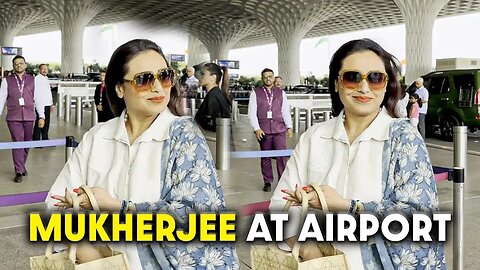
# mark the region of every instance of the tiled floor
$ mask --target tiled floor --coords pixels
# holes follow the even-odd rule
[[[13,183],[13,166],[11,158],[11,152],[7,150],[0,150],[0,195],[31,192],[48,190],[62,167],[64,163],[64,147],[31,149],[27,166],[29,174],[21,184]],[[33,209],[42,209],[42,204],[24,205],[25,206],[0,207],[0,270],[7,269],[29,269],[29,256],[41,254],[45,245],[37,243],[33,244],[29,243],[25,236],[27,232],[26,227],[15,227],[26,223],[25,213]],[[234,210],[245,204],[268,200],[272,193],[266,193],[261,190],[263,186],[259,159],[239,159],[231,161],[231,168],[227,171],[218,171],[223,187],[228,208]],[[480,222],[480,167],[480,157],[468,155],[468,161],[469,171],[466,185],[465,202],[465,269],[477,269],[480,262],[480,230],[478,226]],[[67,135],[74,135],[79,141],[83,134],[90,126],[90,114],[87,110],[84,115],[84,124],[81,128],[74,125],[72,109],[72,121],[68,123],[57,119],[54,113],[50,134],[50,138],[63,138]],[[258,145],[244,115],[234,124],[234,138],[236,150],[259,150]],[[433,165],[448,167],[452,166],[453,153],[445,150],[429,149]],[[452,183],[442,182],[438,186],[442,210],[449,211],[452,207]],[[243,233],[239,233],[238,251],[242,264],[241,269],[249,269],[249,245],[242,240]],[[10,141],[10,136],[3,117],[0,121],[0,142]],[[452,236],[446,244],[447,264],[452,266]],[[249,223],[248,218],[240,218],[238,225],[239,229],[248,227]],[[293,139],[288,139],[288,148],[293,148],[299,136],[295,135]],[[211,152],[215,156],[215,146],[213,142],[209,142]],[[213,134],[206,134],[207,137],[213,137]],[[427,141],[437,143],[436,139]]]

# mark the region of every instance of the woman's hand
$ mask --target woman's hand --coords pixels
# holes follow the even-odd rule
[[[112,197],[105,189],[98,187],[91,187],[92,192],[98,204],[101,211],[120,211],[121,201],[117,199]],[[75,194],[70,193],[66,187],[65,192],[65,196],[54,195],[50,197],[59,201],[59,202],[53,205],[58,207],[71,208],[73,205],[72,200],[70,196],[75,196]],[[80,207],[84,209],[93,209],[89,199],[85,192],[81,189],[73,189],[78,195],[78,199],[80,203]]]
[[[329,211],[340,212],[345,212],[349,210],[351,200],[344,198],[333,188],[327,185],[321,185],[319,186],[323,193],[325,197]],[[316,194],[316,191],[310,186],[306,187],[304,187],[304,189],[307,193],[307,194],[312,192]]]
[[[342,197],[338,193],[335,189],[327,185],[321,185],[319,186],[323,193],[325,197],[328,207],[330,211],[339,212],[344,212],[349,210],[350,204],[350,200]],[[307,198],[309,202],[309,207],[318,209],[322,209],[320,201],[318,195],[312,187],[308,186],[307,187],[303,187],[303,189],[307,194]],[[297,186],[295,191],[283,190],[281,191],[289,195],[283,198],[294,202],[294,205],[301,205],[301,197],[300,192]]]
[[[289,196],[283,197],[283,198],[288,201],[292,201],[294,206],[295,205],[301,205],[302,203],[302,198],[300,190],[297,184],[295,190],[296,191],[292,191],[284,189],[281,191]],[[319,209],[321,209],[321,204],[317,193],[315,192],[307,192],[307,198],[306,198],[308,201],[309,207]]]

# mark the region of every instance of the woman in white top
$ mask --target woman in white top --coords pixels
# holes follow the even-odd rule
[[[299,204],[299,188],[306,190],[311,208],[322,209],[317,194],[308,184],[313,183],[319,184],[325,196],[328,208],[336,212],[347,212],[352,210],[352,202],[359,212],[371,212],[381,216],[395,210],[400,210],[407,214],[417,211],[430,212],[438,210],[438,201],[433,171],[424,141],[416,130],[405,119],[398,119],[393,110],[399,98],[400,86],[396,77],[400,72],[398,61],[376,43],[368,39],[349,41],[341,47],[333,56],[330,64],[329,85],[332,101],[333,119],[313,126],[302,135],[290,159],[271,200],[270,210],[280,211],[288,199]],[[436,243],[425,245],[413,245],[409,242],[387,243],[379,238],[373,243],[334,243],[336,247],[344,252],[352,269],[445,269],[443,245]],[[322,255],[316,245],[306,244],[300,248],[300,255],[303,260],[308,260]],[[295,235],[298,229],[294,220],[292,225],[287,226],[286,244],[291,247],[296,241]],[[290,210],[291,218],[298,220],[298,207]]]
[[[49,207],[71,207],[70,191],[83,185],[91,186],[101,211],[166,213],[172,215],[176,220],[179,227],[188,226],[187,219],[189,213],[225,211],[224,198],[209,149],[203,136],[199,129],[190,118],[179,117],[178,93],[175,87],[175,72],[170,68],[162,51],[156,44],[148,40],[133,40],[122,45],[113,53],[107,69],[106,84],[107,97],[116,118],[104,123],[100,123],[87,132],[56,180],[46,201]],[[221,243],[154,242],[149,245],[136,243],[126,244],[118,243],[114,247],[126,253],[131,269],[238,269],[238,261],[235,249],[232,245]],[[77,256],[78,262],[85,262],[102,257],[89,244],[79,245]],[[92,209],[87,196],[80,190],[78,196],[81,208]]]

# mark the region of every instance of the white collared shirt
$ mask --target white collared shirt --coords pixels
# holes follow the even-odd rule
[[[419,110],[419,113],[423,114],[427,114],[428,109],[428,105],[429,93],[427,89],[423,86],[421,86],[421,87],[417,89],[415,93],[421,98],[423,103]]]
[[[124,114],[107,122],[97,124],[85,134],[79,145],[58,176],[47,197],[46,201],[48,209],[57,209],[52,205],[57,202],[49,197],[54,194],[64,195],[66,186],[69,190],[77,188],[83,184],[105,188],[114,198],[129,200],[135,203],[150,201],[155,202],[160,200],[162,182],[160,178],[162,151],[164,142],[169,138],[169,129],[171,124],[178,116],[173,115],[167,107],[163,112],[159,114],[150,127],[139,136],[131,146],[129,140],[124,120]],[[142,269],[138,256],[135,244],[129,245],[117,243],[114,248],[126,252],[131,269]]]
[[[195,85],[195,87],[198,87],[199,83],[199,81],[195,76],[191,76],[190,78],[189,76],[185,82],[189,87],[193,87],[191,86]]]
[[[50,106],[54,103],[53,102],[50,83],[49,84],[48,77],[41,74],[39,74],[35,76],[35,100],[41,104],[45,106]]]
[[[288,163],[271,200],[270,210],[281,210],[285,204],[283,189],[294,190],[297,183],[300,188],[311,183],[333,187],[343,198],[360,200],[364,202],[373,201],[382,201],[382,161],[384,144],[389,138],[389,128],[394,119],[390,116],[386,110],[382,109],[370,126],[359,135],[350,146],[343,123],[343,112],[337,117],[322,123],[317,124],[308,129],[301,137]],[[345,243],[334,246],[344,252],[352,269],[363,269],[360,247],[359,243]],[[297,234],[300,212],[298,207],[291,209],[289,223],[286,227],[285,239]]]

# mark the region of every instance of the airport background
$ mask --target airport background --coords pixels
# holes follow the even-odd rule
[[[106,66],[114,49],[131,39],[140,37],[150,39],[158,43],[167,54],[187,54],[188,60],[188,34],[174,29],[153,29],[145,27],[133,21],[112,24],[86,27],[84,35],[84,65],[91,65],[97,63],[102,66]],[[377,42],[405,64],[405,43],[398,40],[405,40],[405,25],[397,25],[357,31],[319,37],[303,39],[300,52],[300,72],[303,77],[313,75],[320,78],[328,73],[328,64],[333,53],[337,50],[339,46],[349,40],[360,38],[371,38]],[[450,58],[480,58],[480,51],[477,46],[480,42],[480,36],[475,34],[480,24],[480,13],[462,15],[440,18],[436,20],[433,30],[433,58],[432,66],[435,66],[435,59]],[[38,64],[45,62],[50,63],[61,64],[61,35],[60,31],[19,36],[14,39],[13,46],[23,48],[23,53],[29,63]],[[277,45],[273,43],[265,45],[234,49],[229,52],[229,60],[240,60],[240,69],[231,72],[243,76],[259,76],[259,72],[265,67],[269,67],[278,72],[278,60]],[[207,60],[209,53],[205,52],[202,57]]]

